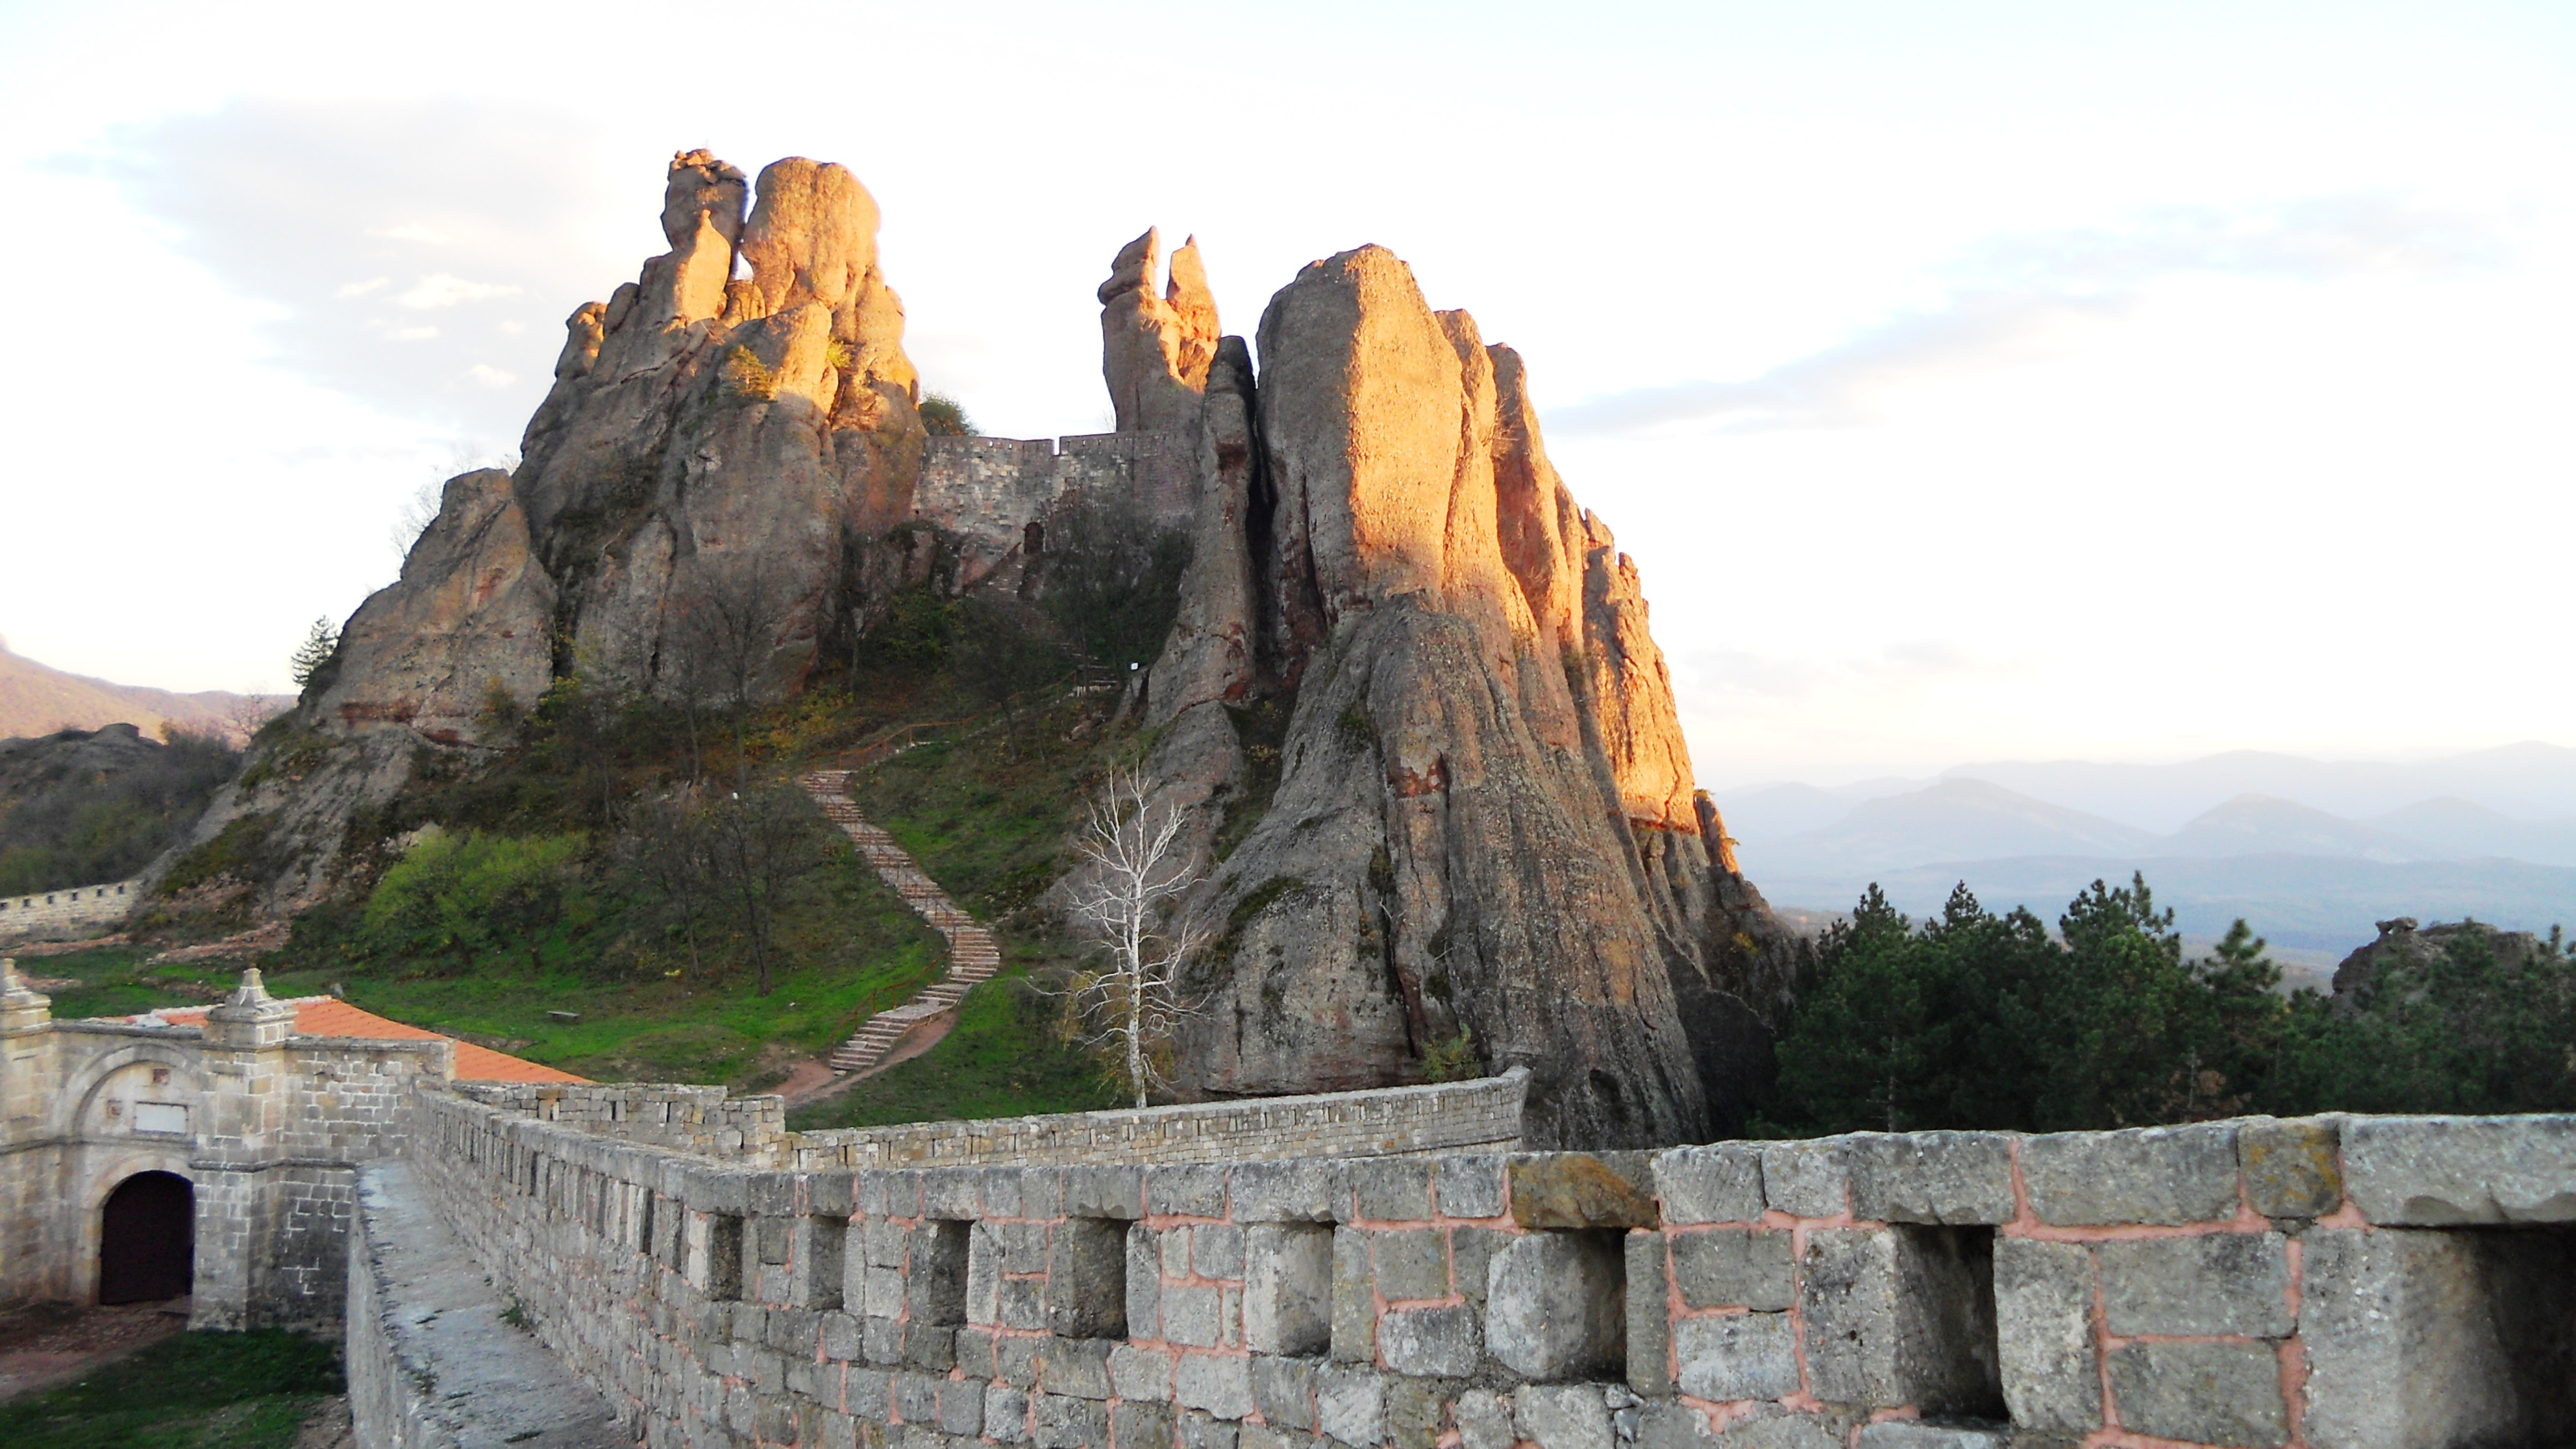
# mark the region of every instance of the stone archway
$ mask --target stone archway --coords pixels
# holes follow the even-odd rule
[[[97,1302],[104,1304],[156,1301],[189,1295],[192,1291],[195,1218],[193,1183],[174,1173],[146,1170],[123,1180],[102,1205]]]

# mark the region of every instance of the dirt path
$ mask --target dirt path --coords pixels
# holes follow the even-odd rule
[[[836,1071],[820,1058],[804,1058],[795,1063],[786,1079],[773,1089],[791,1109],[834,1097],[861,1081],[928,1052],[947,1035],[955,1023],[954,1013],[929,1019],[897,1042],[891,1051],[866,1069],[853,1072]]]
[[[0,1316],[0,1402],[56,1386],[186,1329],[189,1300],[181,1299],[170,1302],[88,1307],[54,1303],[37,1304]]]

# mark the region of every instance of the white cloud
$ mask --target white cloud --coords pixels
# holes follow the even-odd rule
[[[390,340],[407,342],[434,339],[440,335],[440,328],[429,325],[395,328],[386,334]]]
[[[450,238],[444,234],[423,226],[413,225],[400,225],[391,227],[368,229],[362,234],[374,238],[412,242],[426,245],[441,246],[448,244]]]
[[[506,387],[516,381],[517,375],[478,363],[467,369],[466,375],[475,382],[485,387]]]
[[[516,285],[473,282],[447,273],[436,273],[421,278],[410,288],[393,299],[396,305],[415,310],[430,310],[450,307],[466,302],[518,296],[523,289]]]
[[[365,296],[390,285],[390,277],[379,276],[367,280],[349,283],[338,288],[334,295],[341,299],[352,299]]]
[[[2369,194],[2305,199],[2263,208],[2161,207],[2138,212],[2124,225],[1995,236],[1940,269],[1950,281],[1938,301],[1892,312],[1842,342],[1737,381],[1695,381],[1630,389],[1549,411],[1548,426],[1568,433],[1636,431],[1681,425],[1728,431],[1851,426],[1873,420],[1882,397],[1915,382],[1996,370],[2069,352],[2090,333],[2130,316],[2157,283],[2188,276],[2227,276],[2317,283],[2378,272],[2436,279],[2494,267],[2510,254],[2504,229],[2495,221],[2397,197]]]

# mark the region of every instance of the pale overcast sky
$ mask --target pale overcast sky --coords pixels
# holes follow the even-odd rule
[[[2003,757],[2172,758],[2237,747],[2388,757],[2576,735],[2563,551],[2576,510],[2576,5],[1546,4],[574,6],[0,4],[0,120],[12,137],[0,273],[18,278],[20,328],[0,354],[0,631],[16,651],[79,672],[175,688],[276,686],[306,621],[345,614],[397,566],[386,535],[420,484],[514,447],[577,303],[603,298],[651,252],[668,155],[704,144],[749,171],[789,153],[851,165],[885,210],[884,267],[908,304],[912,356],[990,432],[1032,437],[1105,428],[1094,290],[1116,248],[1148,224],[1200,238],[1229,330],[1252,333],[1262,304],[1305,260],[1373,240],[1408,258],[1435,306],[1462,306],[1528,358],[1560,468],[1641,565],[1704,783],[1843,779]]]

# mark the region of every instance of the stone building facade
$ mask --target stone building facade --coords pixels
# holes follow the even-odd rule
[[[108,1207],[119,1190],[140,1178],[164,1176],[186,1185],[176,1200],[192,1217],[178,1228],[193,1248],[182,1253],[193,1328],[338,1327],[357,1164],[404,1153],[421,1084],[471,1073],[579,1079],[361,1013],[329,998],[300,1002],[271,999],[253,970],[229,1000],[213,1008],[121,1019],[53,1020],[48,998],[25,987],[9,963],[0,962],[0,1302],[97,1301],[115,1258]]]

